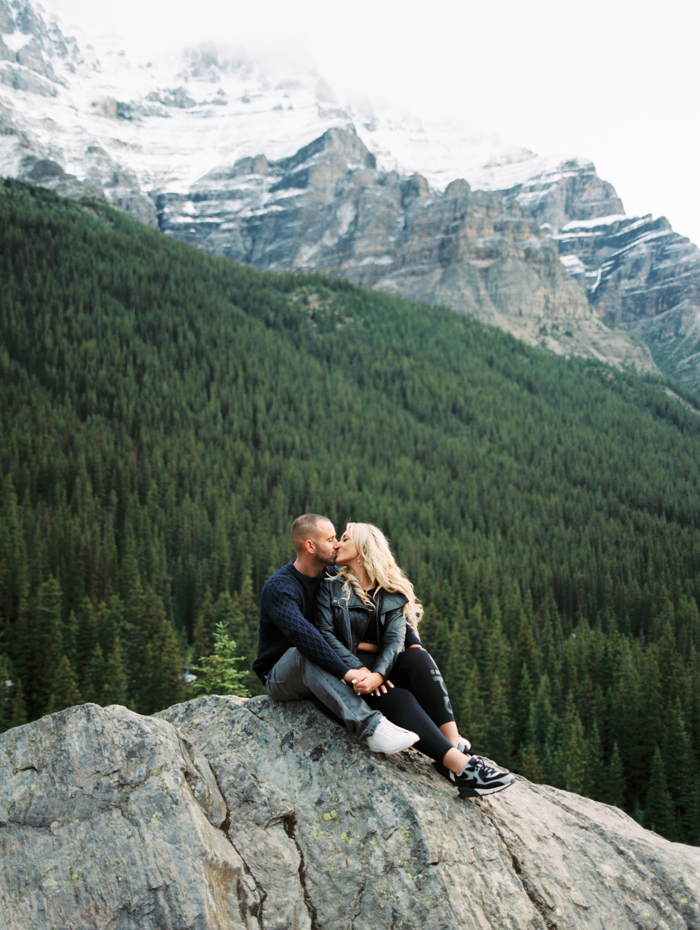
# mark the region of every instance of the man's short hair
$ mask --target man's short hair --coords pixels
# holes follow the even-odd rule
[[[298,517],[293,523],[291,532],[292,540],[295,548],[298,552],[302,550],[306,540],[313,537],[320,521],[328,520],[328,518],[319,514],[307,513]]]

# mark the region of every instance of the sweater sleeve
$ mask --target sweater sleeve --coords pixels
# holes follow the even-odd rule
[[[343,678],[349,668],[329,646],[316,628],[304,617],[297,599],[297,594],[276,580],[265,585],[261,598],[261,605],[275,625],[291,644],[310,660],[339,678]]]

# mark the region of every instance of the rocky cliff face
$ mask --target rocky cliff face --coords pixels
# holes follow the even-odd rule
[[[146,222],[209,251],[268,269],[318,270],[413,299],[443,304],[506,329],[522,339],[565,355],[580,354],[647,371],[656,370],[648,345],[658,364],[693,387],[700,387],[699,251],[661,221],[627,218],[612,186],[598,177],[592,164],[581,159],[542,158],[513,147],[494,152],[453,127],[431,127],[342,107],[318,75],[265,73],[251,61],[201,47],[168,62],[135,66],[111,46],[96,48],[64,37],[56,25],[49,26],[27,0],[0,0],[0,172],[47,186],[66,196],[97,195]]]
[[[650,216],[633,219],[619,214],[582,221],[572,220],[561,228],[556,239],[563,261],[572,275],[586,284],[591,304],[606,318],[642,340],[648,345],[659,367],[695,391],[700,390],[700,251],[687,239],[676,234],[664,218],[653,220]]]
[[[320,271],[406,298],[444,305],[500,327],[531,344],[540,344],[560,354],[579,354],[645,370],[655,370],[646,346],[621,331],[612,331],[591,307],[584,287],[567,273],[549,229],[539,222],[545,216],[566,218],[556,185],[534,192],[473,191],[465,180],[454,180],[442,192],[431,189],[422,174],[405,175],[377,168],[376,159],[351,127],[332,129],[288,158],[270,162],[261,154],[216,169],[194,184],[188,193],[158,195],[158,226],[167,233],[209,251],[269,270]],[[585,201],[587,190],[612,189],[597,179],[567,179],[565,183]],[[527,202],[537,197],[539,212],[527,209]]]
[[[461,802],[425,759],[412,750],[390,758],[372,754],[306,703],[279,705],[268,700],[207,697],[174,707],[151,719],[118,707],[78,706],[0,735],[0,923],[5,930],[56,930],[191,928],[329,928],[510,928],[514,930],[659,928],[700,929],[700,850],[664,841],[613,808],[520,779],[511,789],[488,799]]]

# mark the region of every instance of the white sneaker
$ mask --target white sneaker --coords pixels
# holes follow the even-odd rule
[[[458,738],[458,742],[457,749],[464,754],[467,754],[471,749],[471,745],[470,741],[460,735]]]
[[[366,739],[367,744],[372,752],[382,752],[386,754],[395,754],[415,744],[420,738],[417,733],[396,726],[383,716],[373,734]]]

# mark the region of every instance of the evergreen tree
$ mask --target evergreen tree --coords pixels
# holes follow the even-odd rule
[[[531,711],[534,699],[533,690],[527,665],[523,663],[516,680],[516,685],[513,718],[516,747],[522,745],[529,740],[532,746],[532,738],[528,732]]]
[[[666,729],[666,735],[663,742],[664,750],[662,757],[674,759],[674,776],[669,786],[669,793],[673,802],[678,830],[677,838],[682,842],[688,842],[689,837],[693,835],[696,825],[696,813],[695,808],[698,767],[697,760],[689,737],[679,697],[672,711]]]
[[[183,668],[179,644],[175,633],[166,616],[162,599],[149,587],[144,591],[138,581],[128,597],[126,608],[126,619],[130,638],[128,667],[130,671],[130,694],[134,701],[137,712],[147,715],[177,703],[183,686]]]
[[[14,685],[9,723],[10,728],[25,725],[28,721],[26,706],[21,680],[17,680]]]
[[[607,788],[605,801],[623,810],[626,790],[626,782],[624,768],[619,748],[617,743],[615,743],[608,768],[607,775]]]
[[[442,670],[448,691],[451,695],[457,691],[464,679],[465,669],[469,666],[472,654],[471,641],[468,629],[461,597],[458,597],[454,612],[452,628],[450,634],[450,649],[448,665]]]
[[[484,743],[486,726],[486,718],[481,679],[476,662],[472,662],[471,668],[468,674],[456,717],[460,732],[469,739],[473,747],[483,747]],[[479,752],[484,751],[480,748]]]
[[[101,704],[105,680],[105,662],[100,645],[97,643],[94,648],[90,662],[87,666],[81,687],[81,691],[85,702]]]
[[[573,694],[569,692],[563,723],[562,739],[557,756],[558,782],[566,790],[578,793],[582,793],[586,784],[586,774],[588,762],[588,749],[584,734],[583,727],[574,703]]]
[[[607,777],[601,739],[597,724],[594,720],[590,736],[586,739],[587,749],[586,764],[585,769],[586,775],[584,789],[582,793],[595,800],[605,802],[607,794]]]
[[[120,641],[117,639],[107,656],[104,666],[104,681],[102,689],[100,703],[104,706],[115,704],[126,706],[128,700],[128,680],[124,665],[123,653]]]
[[[67,657],[63,655],[58,666],[51,687],[51,692],[47,709],[47,713],[54,713],[72,706],[82,703],[82,698],[77,686],[77,679]]]
[[[27,592],[28,580],[26,553],[21,529],[17,496],[14,489],[12,477],[8,476],[0,490],[0,635],[8,633],[19,620],[22,601]],[[0,479],[2,476],[2,469],[0,465]]]
[[[214,651],[210,656],[200,658],[200,665],[192,668],[198,676],[192,686],[195,693],[206,694],[234,695],[247,697],[249,693],[242,683],[245,674],[235,667],[242,659],[236,653],[236,643],[227,635],[225,622],[218,622],[214,634]]]
[[[0,733],[8,728],[11,717],[12,693],[13,686],[11,676],[10,668],[6,656],[0,654]]]
[[[534,783],[544,783],[544,770],[539,760],[534,746],[529,743],[522,747],[519,755],[518,768],[519,773],[528,780]]]
[[[645,812],[645,819],[649,828],[667,838],[672,840],[676,838],[676,824],[672,799],[668,787],[664,764],[660,749],[656,746],[652,757],[649,787],[646,797]]]
[[[213,636],[216,624],[214,617],[214,607],[210,591],[208,588],[205,593],[203,602],[194,625],[193,636],[193,649],[195,655],[209,655],[213,648]]]
[[[526,733],[526,740],[533,745],[541,757],[555,715],[552,710],[550,681],[547,674],[543,674],[540,679],[534,701],[530,705]]]
[[[76,672],[82,682],[88,678],[88,669],[93,659],[96,647],[99,645],[96,612],[92,602],[89,597],[84,597],[81,602],[76,620],[75,662]]]
[[[47,711],[53,684],[62,657],[61,614],[62,591],[58,582],[51,574],[48,579],[41,583],[37,592],[28,605],[21,619],[15,663],[18,674],[22,681],[29,719],[34,719]]]
[[[489,702],[486,714],[485,737],[485,753],[490,757],[506,767],[511,767],[514,761],[513,754],[513,724],[506,692],[501,683],[499,678],[495,677],[492,682]]]

